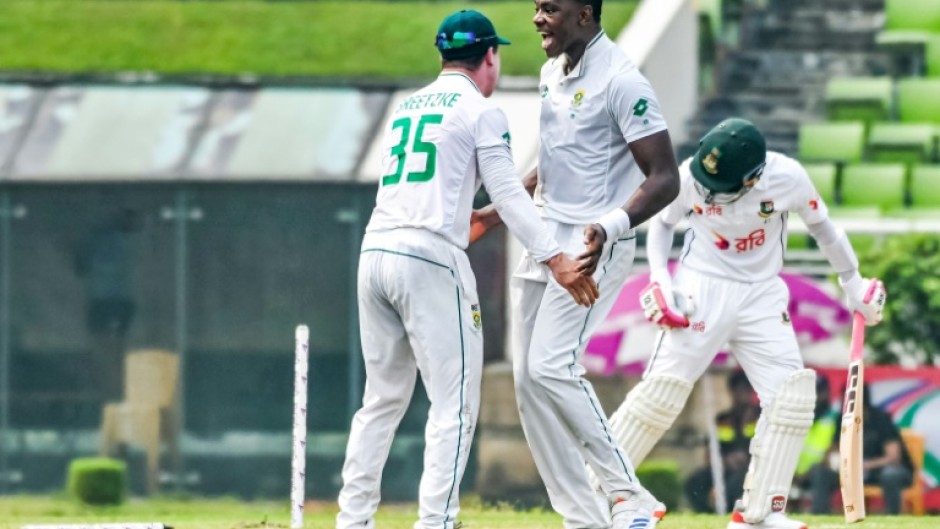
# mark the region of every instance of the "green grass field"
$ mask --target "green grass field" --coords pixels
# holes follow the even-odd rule
[[[110,523],[122,521],[161,522],[177,529],[242,529],[272,527],[289,527],[290,519],[287,502],[276,503],[246,502],[232,499],[218,500],[132,500],[120,507],[96,508],[82,506],[62,497],[13,496],[0,498],[0,529],[18,529],[25,524]],[[540,510],[521,512],[509,508],[483,507],[472,499],[464,499],[461,519],[466,529],[562,529],[561,519],[553,513]],[[888,517],[875,515],[852,527],[859,529],[935,529],[940,526],[940,517]],[[670,514],[658,527],[662,529],[724,529],[728,518],[712,515]],[[415,521],[416,507],[412,503],[382,507],[376,525],[381,529],[410,529]],[[308,505],[304,527],[314,529],[331,529],[336,511],[335,504],[313,503]],[[800,516],[813,529],[833,529],[847,527],[841,516]]]
[[[533,2],[515,0],[499,2],[331,1],[304,2],[137,0],[1,0],[0,7],[0,71],[96,73],[123,71],[148,71],[176,74],[198,74],[205,73],[309,76],[429,77],[440,69],[433,43],[435,31],[444,15],[468,6],[482,11],[493,20],[498,32],[514,42],[503,49],[503,74],[536,76],[545,58],[532,22]],[[624,27],[636,4],[636,0],[610,0],[604,4],[603,24],[614,35]]]

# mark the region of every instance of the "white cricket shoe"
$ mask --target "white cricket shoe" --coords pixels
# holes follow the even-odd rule
[[[784,512],[771,512],[763,521],[752,524],[745,521],[742,514],[737,511],[733,511],[731,521],[727,524],[727,529],[807,529],[807,525],[802,522],[788,518]]]
[[[654,515],[660,504],[651,494],[644,490],[639,492],[627,491],[622,491],[611,497],[611,529],[653,529],[659,521]]]
[[[667,508],[665,504],[657,500],[656,501],[653,510],[653,517],[657,522],[662,520],[665,516],[667,512]]]

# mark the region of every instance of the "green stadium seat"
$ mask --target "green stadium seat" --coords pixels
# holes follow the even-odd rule
[[[837,175],[837,168],[835,164],[829,163],[807,163],[803,165],[806,170],[820,197],[827,205],[835,205],[835,195]]]
[[[898,106],[900,121],[910,123],[932,123],[940,126],[940,79],[928,79],[906,78],[898,81]]]
[[[906,167],[902,164],[885,164],[864,163],[848,165],[844,168],[841,185],[841,205],[848,207],[876,207],[884,211],[903,207],[904,203]]]
[[[885,0],[885,24],[882,32],[878,35],[877,40],[879,44],[890,44],[923,42],[932,33],[940,33],[940,3],[935,0]]]
[[[921,30],[928,33],[940,32],[940,3],[935,0],[885,0],[885,30]]]
[[[940,78],[940,33],[934,35],[927,41],[925,51],[926,72],[928,77],[933,78]]]
[[[799,132],[799,159],[808,162],[815,162],[819,161],[843,163],[860,161],[863,154],[865,134],[865,126],[862,122],[854,121],[852,122],[834,122],[812,123],[801,125]]]
[[[868,145],[872,161],[885,163],[892,162],[899,162],[911,165],[930,161],[932,157],[935,132],[935,126],[931,124],[898,123],[877,123],[872,125],[869,134]]]
[[[911,74],[918,76],[924,71],[925,49],[933,34],[940,33],[940,3],[936,0],[885,0],[885,24],[883,29],[876,37],[876,43],[894,54],[895,58],[908,63]]]
[[[940,208],[940,165],[918,165],[913,168],[911,172],[910,189],[910,203],[913,208]]]
[[[862,121],[867,123],[891,119],[893,111],[893,80],[889,77],[846,77],[832,79],[828,81],[825,95],[828,119],[832,121]]]

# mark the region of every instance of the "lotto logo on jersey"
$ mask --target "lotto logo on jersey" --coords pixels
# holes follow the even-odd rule
[[[772,512],[784,512],[786,505],[786,498],[783,496],[774,496],[771,500],[771,508]]]

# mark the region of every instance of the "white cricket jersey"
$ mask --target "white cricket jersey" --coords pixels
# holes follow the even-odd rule
[[[782,267],[787,240],[787,220],[789,212],[797,212],[806,224],[815,224],[828,218],[828,210],[800,163],[780,153],[768,152],[765,167],[760,179],[753,189],[735,202],[725,205],[706,205],[703,196],[697,190],[689,168],[690,157],[679,166],[681,187],[677,199],[660,212],[661,220],[675,226],[683,217],[688,216],[690,227],[685,236],[684,246],[680,256],[681,265],[708,275],[748,283],[765,281],[778,275]]]
[[[540,141],[536,202],[543,207],[543,217],[570,224],[589,224],[614,208],[622,206],[645,179],[629,148],[629,143],[667,129],[653,88],[633,62],[601,31],[589,44],[580,61],[569,74],[564,75],[565,55],[550,60],[542,67],[540,84],[541,102]]]
[[[395,111],[386,127],[383,143],[383,170],[374,210],[365,232],[375,232],[398,228],[422,228],[438,234],[460,248],[466,248],[469,240],[469,223],[474,195],[482,184],[477,165],[477,149],[509,144],[508,122],[502,110],[483,96],[473,82],[462,73],[444,72],[432,83],[406,98]]]

